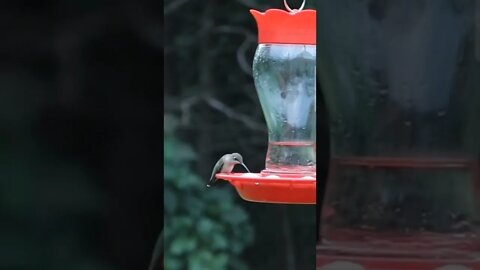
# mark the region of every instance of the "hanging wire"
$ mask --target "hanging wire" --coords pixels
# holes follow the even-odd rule
[[[284,0],[284,4],[287,10],[292,13],[295,13],[300,11],[303,10],[303,9],[305,5],[306,0],[303,0],[303,1],[299,9],[291,9],[288,4],[287,1],[288,0]]]

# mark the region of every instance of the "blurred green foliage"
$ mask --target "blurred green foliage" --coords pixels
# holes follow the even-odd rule
[[[171,270],[182,269],[197,270],[248,269],[239,256],[246,246],[252,243],[254,235],[253,228],[250,224],[246,211],[234,203],[235,194],[229,189],[217,187],[206,189],[206,182],[197,176],[190,167],[190,163],[197,157],[192,148],[175,137],[176,124],[177,120],[172,115],[166,115],[165,119],[164,148],[164,198],[165,220],[164,231],[165,243],[165,268]]]

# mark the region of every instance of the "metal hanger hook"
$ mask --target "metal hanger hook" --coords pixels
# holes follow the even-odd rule
[[[300,11],[303,10],[303,9],[305,5],[306,0],[303,0],[303,1],[299,9],[291,9],[288,4],[287,1],[288,0],[284,0],[284,4],[287,10],[292,13],[295,13]]]

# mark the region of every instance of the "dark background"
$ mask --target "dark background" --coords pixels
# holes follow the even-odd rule
[[[161,1],[98,1],[82,0],[60,1],[26,1],[10,1],[0,6],[0,269],[146,269],[157,237],[162,227],[162,101],[163,95],[162,66],[163,58]]]

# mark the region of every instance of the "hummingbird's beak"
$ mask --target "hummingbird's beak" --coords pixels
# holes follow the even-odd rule
[[[248,173],[250,173],[249,168],[248,170],[247,166],[243,163],[240,164],[246,169]]]

